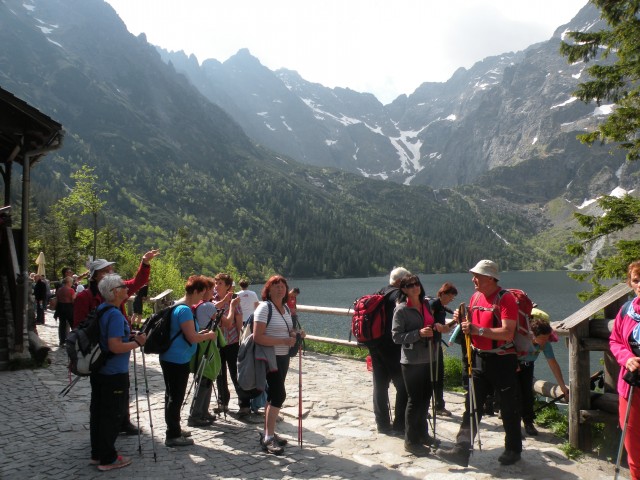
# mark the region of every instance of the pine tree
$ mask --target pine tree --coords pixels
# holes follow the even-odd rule
[[[590,66],[586,71],[591,77],[588,81],[580,83],[574,95],[586,103],[594,101],[599,105],[604,101],[615,103],[614,111],[596,130],[577,136],[584,144],[591,145],[598,140],[603,144],[615,143],[617,147],[627,151],[627,161],[640,160],[640,21],[639,16],[640,0],[591,0],[592,4],[601,9],[601,15],[608,25],[607,29],[594,32],[567,32],[572,43],[562,42],[560,51],[570,63],[600,59],[599,63]],[[574,256],[583,255],[587,247],[600,238],[630,227],[640,222],[640,200],[627,195],[622,198],[607,196],[601,198],[598,202],[607,215],[597,216],[575,214],[582,229],[573,233],[579,241],[568,246],[567,251]],[[577,275],[581,279],[589,278],[594,290],[584,298],[595,297],[607,289],[600,282],[605,279],[625,277],[627,264],[640,258],[640,241],[619,241],[615,243],[616,252],[612,256],[596,258],[592,274]]]

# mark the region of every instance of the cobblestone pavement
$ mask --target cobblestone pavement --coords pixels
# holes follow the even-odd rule
[[[211,428],[191,429],[195,446],[169,449],[164,444],[165,427],[163,414],[164,386],[157,355],[146,356],[146,369],[153,424],[153,439],[151,433],[141,356],[137,354],[138,403],[143,434],[139,445],[137,436],[120,436],[116,445],[120,452],[133,458],[132,465],[120,470],[102,473],[89,464],[88,411],[90,388],[88,379],[81,380],[65,398],[58,395],[69,380],[66,368],[66,353],[57,347],[57,324],[48,311],[45,326],[39,326],[39,335],[52,347],[50,368],[0,373],[0,479],[48,479],[103,478],[172,479],[219,478],[266,479],[465,479],[470,478],[594,480],[613,478],[613,464],[590,457],[577,461],[568,460],[558,448],[558,440],[543,428],[538,438],[525,440],[522,460],[513,466],[501,466],[497,461],[504,441],[499,420],[495,417],[484,418],[481,425],[483,449],[474,453],[468,468],[453,466],[433,456],[418,459],[404,452],[402,439],[381,435],[376,432],[371,399],[372,388],[371,375],[362,362],[309,353],[303,357],[303,448],[297,446],[298,379],[298,360],[292,361],[287,381],[288,396],[277,431],[290,440],[284,456],[269,456],[260,450],[257,439],[262,428],[260,416],[249,423],[239,422],[232,413],[218,419]],[[453,411],[453,418],[438,418],[437,432],[444,445],[450,445],[455,436],[462,413],[463,397],[458,394],[446,393],[447,407]],[[131,374],[132,422],[136,422],[135,380],[132,364]],[[187,407],[182,417],[185,428]]]

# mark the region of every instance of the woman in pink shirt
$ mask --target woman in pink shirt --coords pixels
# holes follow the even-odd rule
[[[610,349],[621,368],[618,379],[617,388],[619,395],[619,419],[621,427],[623,428],[629,400],[631,388],[640,385],[640,314],[640,261],[634,261],[628,267],[627,282],[634,291],[636,298],[624,305],[617,315],[610,338]],[[640,480],[640,392],[635,392],[631,400],[631,404],[624,443],[627,455],[630,472],[632,480]],[[623,378],[628,372],[632,372],[633,379],[629,383]]]

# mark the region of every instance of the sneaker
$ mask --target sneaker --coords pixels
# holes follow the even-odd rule
[[[436,409],[436,413],[438,416],[447,417],[451,417],[452,415],[452,413],[448,410],[446,408],[442,407],[443,408]]]
[[[537,436],[539,433],[533,423],[525,423],[524,426],[525,431],[527,435],[532,436]]]
[[[431,447],[438,447],[440,444],[440,440],[438,440],[433,437],[427,433],[427,434],[423,436],[420,440],[420,443]]]
[[[217,420],[217,416],[208,412],[203,416],[203,418],[211,421],[211,422],[215,422]]]
[[[279,435],[274,433],[274,439],[277,444],[282,447],[286,446],[288,444],[288,440],[279,436]]]
[[[98,465],[98,470],[103,471],[108,471],[125,467],[131,464],[132,462],[131,458],[122,456],[118,456],[115,461],[110,464],[104,465]]]
[[[511,465],[515,463],[521,459],[521,454],[517,452],[509,450],[506,450],[499,456],[498,461],[503,465]]]
[[[260,438],[260,444],[263,451],[269,453],[276,455],[282,455],[284,452],[284,448],[277,444],[275,437],[271,438],[270,440],[265,442],[263,435],[261,433]]]
[[[130,436],[137,435],[142,433],[142,429],[137,427],[130,422],[122,428],[119,433],[124,434]]]
[[[180,437],[170,438],[166,438],[165,443],[166,447],[174,447],[189,446],[194,444],[194,440],[192,438],[188,438],[181,436]]]
[[[89,466],[90,465],[96,466],[100,464],[100,460],[98,459],[91,458],[89,462]]]
[[[452,448],[448,449],[439,449],[436,451],[436,455],[444,460],[449,462],[454,463],[463,467],[468,467],[470,453],[468,448],[460,445],[456,445]]]
[[[420,443],[415,443],[405,442],[404,447],[405,451],[417,457],[423,457],[428,456],[430,452],[429,448]]]
[[[237,415],[237,417],[241,419],[251,415],[251,411],[250,407],[242,407],[238,410]]]
[[[191,427],[206,427],[210,426],[213,422],[210,420],[202,418],[191,418],[191,416],[188,420],[187,425]]]

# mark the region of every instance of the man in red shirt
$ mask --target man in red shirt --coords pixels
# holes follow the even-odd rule
[[[483,412],[482,406],[485,402],[485,398],[497,388],[500,392],[500,408],[505,435],[505,450],[498,459],[501,464],[510,465],[521,459],[522,441],[520,429],[520,410],[517,392],[517,355],[512,342],[518,316],[518,307],[515,297],[510,293],[505,291],[498,285],[499,273],[497,264],[490,260],[482,260],[470,270],[475,291],[469,302],[469,314],[466,319],[457,319],[457,311],[453,318],[461,322],[462,332],[471,336],[473,367],[472,381],[475,392],[474,402],[477,412],[477,420],[470,410],[470,402],[471,388],[467,389],[463,418],[453,449],[440,449],[435,453],[445,460],[467,467],[472,446]],[[470,421],[474,422],[472,430]]]

